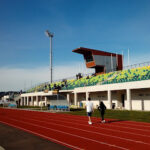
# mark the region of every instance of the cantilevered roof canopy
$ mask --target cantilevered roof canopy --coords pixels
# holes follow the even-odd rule
[[[90,48],[84,48],[84,47],[82,47],[72,50],[72,52],[79,53],[80,54],[86,55],[88,52],[92,52],[93,55],[110,56],[112,55],[112,56],[116,56],[116,54],[115,53],[105,52],[100,50],[90,49]],[[118,54],[117,55],[118,55]]]
[[[85,62],[87,68],[95,68],[95,73],[97,74],[109,72],[113,71],[122,70],[123,66],[122,55],[114,53],[107,52],[99,50],[92,49],[81,47],[73,50],[71,51],[77,53],[78,53],[83,55]]]

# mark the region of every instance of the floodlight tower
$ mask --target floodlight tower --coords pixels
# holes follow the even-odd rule
[[[52,75],[52,39],[54,35],[54,34],[50,32],[47,30],[45,31],[46,37],[47,35],[50,39],[50,83],[52,83],[52,78],[53,80]]]

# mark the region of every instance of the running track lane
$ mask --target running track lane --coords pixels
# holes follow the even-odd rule
[[[141,123],[125,121],[119,122],[113,120],[109,120],[109,123],[103,124],[99,123],[99,118],[93,118],[93,125],[87,125],[87,117],[83,116],[78,116],[63,114],[49,113],[30,111],[10,109],[6,109],[0,108],[0,122],[4,123],[23,130],[42,137],[54,142],[67,146],[73,149],[107,149],[105,150],[113,149],[117,150],[118,149],[137,149],[135,150],[142,149],[150,149],[150,129],[150,124],[146,123]]]

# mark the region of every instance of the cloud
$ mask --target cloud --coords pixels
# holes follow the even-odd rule
[[[0,91],[8,91],[15,90],[17,91],[22,90],[26,90],[32,87],[32,86],[39,85],[37,84],[48,82],[50,79],[50,73],[49,66],[42,66],[44,67],[32,68],[11,68],[7,67],[3,68],[0,68]],[[76,74],[80,72],[85,74],[90,73],[94,72],[93,71],[92,69],[88,69],[86,68],[84,63],[82,62],[75,62],[66,65],[62,65],[54,66],[53,73],[53,80],[58,80],[62,79],[74,78]]]

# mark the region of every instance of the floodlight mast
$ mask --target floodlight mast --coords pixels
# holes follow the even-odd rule
[[[52,71],[52,39],[54,35],[54,34],[50,32],[47,30],[46,29],[45,33],[50,39],[50,83],[54,82],[53,81],[53,77],[52,74],[53,76]]]

